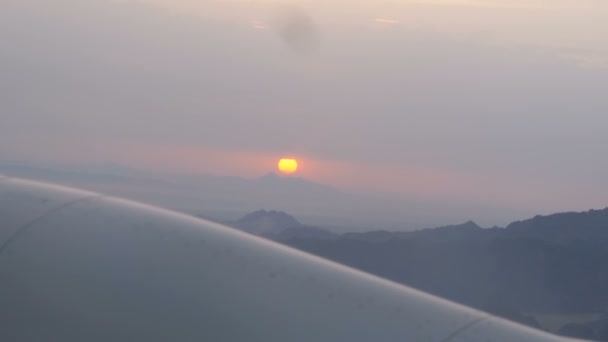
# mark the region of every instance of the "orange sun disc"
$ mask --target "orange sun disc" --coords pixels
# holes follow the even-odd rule
[[[298,162],[294,159],[282,158],[284,159],[280,159],[278,163],[278,167],[279,171],[285,174],[291,174],[296,172],[298,167]]]

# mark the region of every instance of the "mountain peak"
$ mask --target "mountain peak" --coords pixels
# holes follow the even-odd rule
[[[293,217],[284,212],[271,210],[269,212],[263,209],[248,214],[239,219],[235,224],[236,227],[248,232],[258,235],[273,234],[279,233],[286,229],[301,226],[301,223],[299,222]]]
[[[278,174],[274,172],[270,172],[258,178],[260,180],[275,180],[280,179],[283,177]]]
[[[236,222],[249,222],[261,219],[285,220],[289,221],[295,225],[301,225],[298,221],[290,215],[282,211],[278,211],[272,210],[268,211],[264,209],[262,209],[245,215]]]
[[[433,230],[439,230],[448,231],[446,230],[455,231],[478,231],[484,229],[478,225],[474,222],[474,221],[470,220],[462,224],[450,225],[436,228]]]

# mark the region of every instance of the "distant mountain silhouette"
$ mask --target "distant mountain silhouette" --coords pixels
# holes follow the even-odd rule
[[[586,212],[578,213],[573,212],[567,213],[562,213],[546,216],[537,216],[531,219],[512,223],[506,229],[507,235],[513,238],[519,237],[528,238],[534,238],[545,241],[558,244],[579,244],[594,248],[607,249],[608,233],[608,208],[601,210],[591,210]]]
[[[231,225],[239,229],[252,234],[261,236],[280,241],[295,238],[328,238],[335,236],[327,230],[321,228],[304,226],[293,217],[281,211],[273,211],[259,210],[246,215]]]
[[[474,239],[476,240],[484,236],[487,236],[488,230],[482,228],[472,221],[469,221],[463,224],[447,226],[410,232],[373,231],[361,233],[347,233],[343,235],[346,238],[367,241],[381,242],[396,239],[400,240],[405,239],[411,239],[416,238],[420,239],[441,240],[469,240]]]
[[[601,210],[593,210],[577,213],[573,212],[567,213],[561,213],[545,216],[537,216],[531,219],[511,223],[505,228],[496,227],[483,229],[472,221],[461,224],[408,232],[373,231],[362,233],[347,233],[343,237],[372,241],[384,241],[392,239],[425,239],[441,241],[455,241],[459,240],[474,241],[486,241],[498,238],[511,239],[533,239],[558,244],[576,245],[601,249],[608,248],[608,244],[604,243],[608,240],[608,208]]]
[[[278,234],[286,229],[301,226],[301,224],[293,217],[281,211],[272,211],[260,210],[244,216],[235,223],[234,226],[252,234],[269,236]]]
[[[343,222],[345,217],[347,222],[358,222],[356,218],[352,220],[352,212],[370,203],[331,187],[301,178],[270,173],[258,178],[247,178],[201,174],[174,174],[148,173],[121,167],[117,165],[102,165],[98,167],[78,167],[42,166],[0,161],[0,174],[50,182],[121,197],[155,205],[202,217],[214,217],[223,221],[234,221],[243,215],[259,208],[271,208],[309,217],[325,218],[333,222]]]

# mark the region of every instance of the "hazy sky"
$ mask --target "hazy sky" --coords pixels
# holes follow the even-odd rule
[[[139,168],[255,177],[273,170],[279,156],[292,156],[300,159],[300,176],[346,189],[430,201],[479,203],[503,213],[535,213],[605,207],[608,203],[608,0],[394,0],[242,1],[232,0],[1,0],[0,9],[0,159],[87,163],[115,162]],[[469,217],[482,216],[472,208]]]

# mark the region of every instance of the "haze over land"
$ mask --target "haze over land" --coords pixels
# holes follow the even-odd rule
[[[272,172],[279,157],[294,157],[300,161],[299,178],[375,199],[392,212],[404,211],[413,220],[428,218],[428,225],[473,220],[484,226],[502,225],[519,218],[542,213],[605,207],[608,190],[608,159],[603,157],[607,145],[608,105],[604,91],[608,88],[608,3],[602,0],[434,1],[413,0],[393,1],[294,1],[84,0],[6,0],[0,12],[0,119],[0,159],[44,164],[95,165],[114,163],[154,173],[207,174],[255,179]],[[327,201],[328,210],[340,211],[335,201]]]
[[[353,231],[375,229],[410,230],[444,224],[450,220],[450,212],[432,216],[425,216],[415,210],[425,203],[409,203],[406,207],[402,201],[394,202],[389,198],[350,193],[325,185],[312,182],[301,178],[281,176],[272,172],[257,178],[224,177],[207,174],[173,174],[146,172],[111,164],[107,165],[81,166],[37,165],[0,161],[0,174],[61,184],[134,200],[183,212],[191,215],[223,221],[231,221],[244,214],[262,208],[283,210],[294,214],[308,223],[322,226],[337,231]]]

